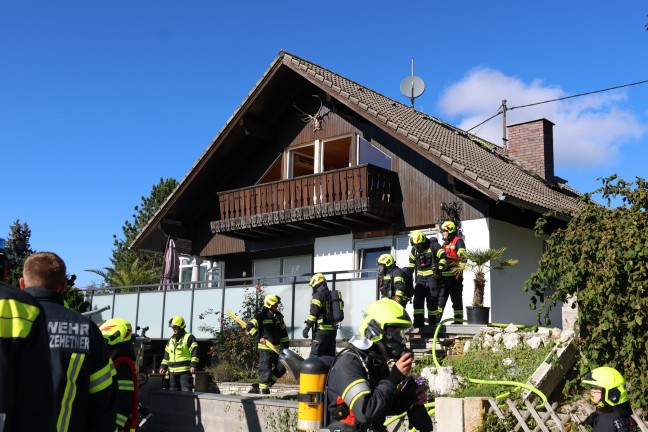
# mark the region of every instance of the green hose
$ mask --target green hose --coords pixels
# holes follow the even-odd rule
[[[539,396],[543,403],[537,406],[536,408],[542,408],[548,401],[547,397],[538,389],[528,384],[512,381],[476,380],[478,379],[467,378],[469,382],[478,384],[495,385],[506,385],[517,386],[513,391],[516,391],[522,388],[529,390]],[[438,334],[443,323],[450,321],[459,321],[466,322],[466,320],[453,318],[448,318],[441,321],[436,327],[433,338],[433,349],[432,351],[434,364],[437,368],[441,367],[436,356],[436,343]],[[509,392],[496,396],[496,399],[501,399],[506,397],[511,393]],[[517,325],[515,327],[522,328],[529,326]],[[505,326],[502,324],[498,324],[494,326]]]
[[[512,381],[481,380],[477,379],[467,378],[469,382],[477,384],[494,385],[506,385],[515,386],[512,392],[517,391],[522,387],[534,393],[541,399],[543,403],[537,406],[536,409],[542,408],[548,401],[547,397],[539,390],[533,386],[528,384]],[[437,368],[441,367],[436,355],[436,343],[438,334],[442,325],[449,321],[456,321],[467,322],[463,319],[453,318],[448,318],[441,321],[436,327],[433,337],[433,343],[432,354],[434,363]],[[404,417],[406,412],[390,418],[384,422],[384,426],[388,426],[392,423]],[[431,417],[435,412],[435,402],[431,402],[424,405]],[[531,330],[536,327],[523,325],[513,325],[520,329]],[[505,392],[495,397],[497,400],[505,398],[509,396],[511,392]],[[506,327],[511,324],[489,323],[489,326],[498,327]],[[411,428],[408,432],[414,432],[416,428]]]

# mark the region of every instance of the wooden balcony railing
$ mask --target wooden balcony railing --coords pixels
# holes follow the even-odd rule
[[[218,193],[220,208],[220,220],[211,222],[212,232],[224,232],[305,220],[310,220],[354,213],[366,213],[377,217],[394,218],[401,204],[394,202],[395,194],[398,189],[398,177],[394,172],[371,165],[362,165],[342,169]]]

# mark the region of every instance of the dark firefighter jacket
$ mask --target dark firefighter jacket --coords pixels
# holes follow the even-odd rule
[[[129,341],[115,345],[115,351],[111,350],[113,360],[117,374],[116,377],[118,384],[118,397],[116,423],[118,432],[130,432],[136,430],[138,423],[138,382],[134,360],[132,353],[132,343]]]
[[[284,320],[283,315],[279,312],[271,314],[269,309],[264,307],[247,325],[246,328],[250,335],[258,340],[262,337],[274,345],[278,349],[289,348],[289,339],[286,326]],[[258,343],[258,349],[263,350],[271,350],[271,348],[264,344]]]
[[[161,365],[162,368],[172,373],[181,373],[188,372],[191,367],[197,368],[199,361],[198,345],[195,337],[190,333],[183,330],[177,335],[173,335],[166,346],[164,356]]]
[[[380,292],[382,296],[395,300],[404,306],[408,300],[405,278],[406,277],[401,269],[395,265],[392,265],[386,272],[386,274],[380,278],[379,282],[380,286]]]
[[[629,401],[613,407],[599,408],[585,419],[582,423],[592,427],[592,432],[633,432],[638,429],[635,421],[630,417],[633,413]]]
[[[32,431],[52,431],[54,412],[51,374],[46,360],[49,356],[48,340],[44,310],[31,296],[0,281],[0,413],[6,414],[4,430],[13,432]]]
[[[436,275],[440,276],[447,266],[447,262],[445,250],[439,245],[438,240],[430,241],[429,238],[426,242],[425,248],[422,252],[418,252],[415,247],[412,247],[409,256],[408,268],[412,275],[415,269],[417,278],[422,277],[427,277]]]
[[[328,411],[332,421],[338,420],[351,426],[360,431],[368,429],[385,430],[383,426],[386,416],[401,414],[416,402],[416,386],[413,384],[400,390],[399,388],[406,377],[394,366],[390,371],[383,357],[377,350],[374,345],[368,349],[362,350],[352,346],[339,355],[330,371],[326,388],[328,404]]]
[[[29,288],[25,290],[37,299],[44,308],[49,337],[51,372],[53,378],[55,409],[55,431],[79,432],[96,431],[114,432],[116,414],[117,392],[117,381],[113,378],[116,373],[101,332],[95,323],[88,318],[63,306],[63,298],[61,294],[46,288]]]
[[[310,312],[307,318],[308,327],[314,327],[318,330],[336,330],[336,327],[333,321],[332,310],[331,311],[332,305],[331,293],[326,284],[327,283],[322,283],[313,291],[310,307]]]
[[[448,265],[445,271],[443,271],[443,276],[455,276],[451,268],[456,266],[455,260],[461,258],[465,258],[466,254],[466,248],[464,240],[456,234],[452,234],[454,235],[449,236],[447,241],[444,241],[442,246],[446,253],[446,256],[448,261]]]

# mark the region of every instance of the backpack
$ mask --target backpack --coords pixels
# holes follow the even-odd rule
[[[325,312],[324,314],[327,322],[337,327],[343,321],[344,317],[344,302],[340,291],[335,289],[328,289],[328,287],[325,291],[325,297],[323,302],[325,305]]]

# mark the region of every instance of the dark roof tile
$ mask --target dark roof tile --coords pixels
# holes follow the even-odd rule
[[[580,206],[575,198],[580,194],[573,189],[564,185],[557,188],[537,175],[525,171],[521,166],[510,159],[500,147],[459,129],[438,119],[402,104],[317,65],[290,54],[283,52],[283,63],[315,84],[327,83],[327,89],[337,97],[360,108],[360,113],[365,112],[428,152],[431,160],[438,160],[451,172],[455,172],[465,179],[474,181],[473,186],[480,190],[486,189],[496,196],[507,195],[521,201],[546,209],[567,211],[571,212]]]

